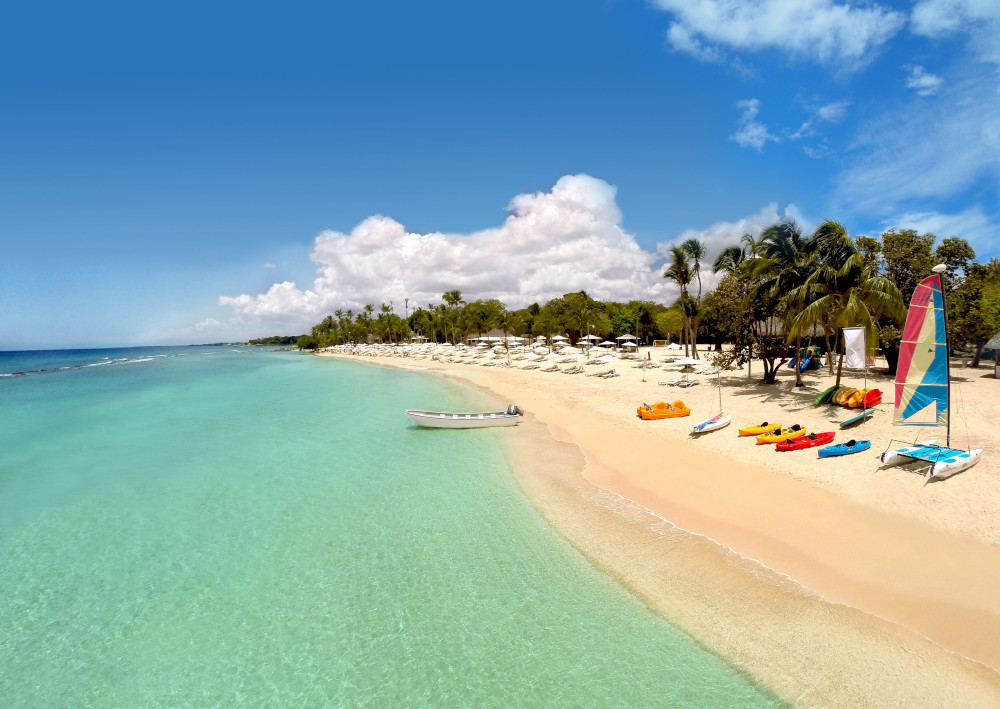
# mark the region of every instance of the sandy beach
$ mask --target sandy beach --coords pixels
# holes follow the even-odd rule
[[[953,367],[953,445],[985,448],[983,461],[966,473],[925,486],[921,475],[901,468],[881,468],[877,457],[893,440],[913,441],[913,429],[892,427],[892,379],[869,373],[868,386],[880,388],[885,396],[872,421],[842,433],[836,423],[852,415],[844,407],[812,405],[815,396],[834,382],[826,369],[804,374],[805,387],[795,389],[793,370],[782,369],[776,385],[759,386],[760,365],[722,373],[722,403],[734,425],[694,439],[690,427],[718,411],[715,377],[690,376],[700,384],[685,390],[657,384],[679,376],[673,367],[640,370],[627,360],[612,365],[621,376],[611,379],[519,369],[524,362],[488,367],[421,357],[329,355],[436,373],[488,390],[498,404],[515,403],[527,412],[525,423],[509,431],[513,466],[522,488],[542,514],[594,563],[708,647],[796,704],[818,706],[1000,706],[1000,460],[993,421],[1000,412],[1000,383],[986,367],[975,370]],[[818,460],[815,449],[782,453],[737,435],[737,428],[766,421],[837,432],[836,440],[870,439],[872,450],[842,458]],[[692,407],[691,417],[655,421],[639,420],[636,405],[678,399]],[[861,387],[861,374],[844,372],[843,384]],[[667,352],[653,349],[651,361],[660,362]]]

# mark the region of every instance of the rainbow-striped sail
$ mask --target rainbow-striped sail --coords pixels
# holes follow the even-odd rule
[[[935,274],[920,282],[913,293],[902,338],[895,385],[895,409],[893,423],[898,425],[947,426],[949,413],[949,385],[947,331],[941,275]],[[935,407],[933,420],[928,421],[926,416],[918,420],[912,419],[932,405]]]

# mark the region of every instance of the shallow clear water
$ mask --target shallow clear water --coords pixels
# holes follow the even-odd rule
[[[515,485],[499,449],[516,430],[438,431],[416,429],[401,412],[405,407],[476,409],[479,395],[427,375],[291,354],[221,348],[164,348],[158,351],[90,352],[73,362],[124,360],[108,366],[84,367],[0,379],[0,693],[6,706],[96,705],[103,706],[245,704],[385,706],[772,706],[774,699],[658,617],[590,565],[542,521]],[[5,372],[29,370],[44,354],[1,357]]]

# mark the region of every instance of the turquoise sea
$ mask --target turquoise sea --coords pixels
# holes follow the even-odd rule
[[[546,524],[517,487],[499,448],[517,430],[447,431],[418,430],[401,412],[408,407],[479,408],[481,395],[430,375],[288,353],[225,346],[0,354],[0,696],[5,707],[92,706],[231,706],[764,707],[780,702],[676,629],[594,568]]]

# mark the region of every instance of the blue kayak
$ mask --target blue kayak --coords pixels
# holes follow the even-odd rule
[[[869,449],[871,445],[870,440],[855,441],[857,440],[851,440],[845,443],[829,445],[818,450],[819,458],[841,456],[861,452]]]

